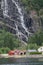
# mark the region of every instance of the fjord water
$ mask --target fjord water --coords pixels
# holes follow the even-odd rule
[[[43,65],[43,58],[20,58],[19,59],[15,58],[17,59],[13,58],[6,59],[2,58],[4,59],[0,59],[0,65]]]

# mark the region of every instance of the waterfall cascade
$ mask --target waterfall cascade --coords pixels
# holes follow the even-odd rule
[[[24,15],[23,15],[21,7],[18,5],[19,3],[14,1],[14,0],[11,1],[16,5],[16,6],[20,15],[21,24],[22,26],[29,35],[29,31],[28,33],[26,26],[25,28],[24,19]]]
[[[4,17],[8,17],[8,7],[7,0],[2,0],[2,3],[1,7],[3,10],[3,15]]]
[[[31,34],[27,28],[24,22],[25,22],[24,17],[24,12],[23,14],[22,9],[19,2],[17,1],[19,0],[15,1],[17,0],[2,0],[1,7],[1,8],[3,11],[3,15],[5,19],[5,20],[7,23],[8,24],[13,27],[17,26],[16,27],[15,30],[16,28],[16,34],[21,40],[25,41],[29,40],[28,39],[29,34]],[[17,12],[19,13],[14,13]],[[18,19],[20,20],[17,20]]]

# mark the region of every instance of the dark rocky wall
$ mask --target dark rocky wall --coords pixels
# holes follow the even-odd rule
[[[3,16],[3,11],[0,6],[0,21],[1,21],[1,18],[4,24],[5,24],[6,30],[14,34],[17,34],[16,24],[20,33],[21,32],[21,34],[19,36],[20,39],[22,39],[24,41],[27,42],[28,34],[25,30],[21,24],[20,17],[19,16],[21,15],[18,13],[18,10],[14,3],[12,3],[12,0],[7,0],[7,3],[8,3],[8,15],[9,15],[9,17],[5,17]],[[39,28],[39,24],[38,21],[39,21],[39,18],[34,18],[34,15],[32,16],[32,13],[28,14],[24,11],[24,8],[22,7],[22,4],[19,4],[19,6],[22,8],[22,12],[24,16],[24,24],[25,24],[25,26],[28,29],[28,32],[33,33],[35,32],[38,31]],[[0,28],[3,29],[3,25],[0,24]],[[20,3],[20,0],[14,0]],[[0,5],[1,6],[1,5]],[[30,15],[31,15],[31,16]],[[32,16],[32,17],[31,17]]]

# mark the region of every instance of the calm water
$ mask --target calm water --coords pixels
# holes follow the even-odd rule
[[[43,65],[43,58],[26,58],[16,59],[12,58],[6,59],[2,58],[4,59],[0,59],[0,65]]]

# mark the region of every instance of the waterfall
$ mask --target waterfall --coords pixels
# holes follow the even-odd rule
[[[15,28],[17,33],[16,34],[19,37],[19,39],[25,41],[26,40],[27,42],[29,34],[32,34],[28,31],[28,28],[26,27],[24,22],[26,22],[24,21],[24,15],[22,11],[22,8],[21,8],[19,3],[18,0],[1,0],[2,2],[1,2],[1,8],[3,10],[3,16],[4,16],[5,20],[7,22],[7,24],[9,24],[10,26],[15,27],[14,24],[16,25],[16,28]],[[17,13],[18,15],[16,16],[15,12],[17,8]],[[16,20],[16,18],[20,18]],[[15,23],[13,23],[13,20]],[[14,12],[14,15],[13,15]],[[19,13],[19,14],[18,13]],[[6,19],[7,18],[7,19]],[[9,23],[10,23],[10,24]],[[12,32],[13,33],[13,32]]]
[[[16,25],[17,36],[19,37],[20,31],[19,33],[18,26]]]
[[[20,32],[19,33],[18,26],[16,25],[17,36],[19,37],[19,35],[24,35],[27,40],[28,40],[27,36]]]
[[[4,7],[4,0],[1,0],[1,9],[5,8]]]
[[[1,8],[3,9],[3,13],[4,17],[9,17],[8,14],[8,7],[7,0],[2,0]]]
[[[8,7],[7,0],[3,0],[5,1],[5,8],[4,13],[3,11],[4,16],[8,15]]]
[[[28,34],[29,36],[29,33],[24,23],[24,17],[22,11],[22,10],[18,4],[19,3],[13,0],[12,1],[15,5],[17,8],[20,15],[21,24],[22,26]]]

